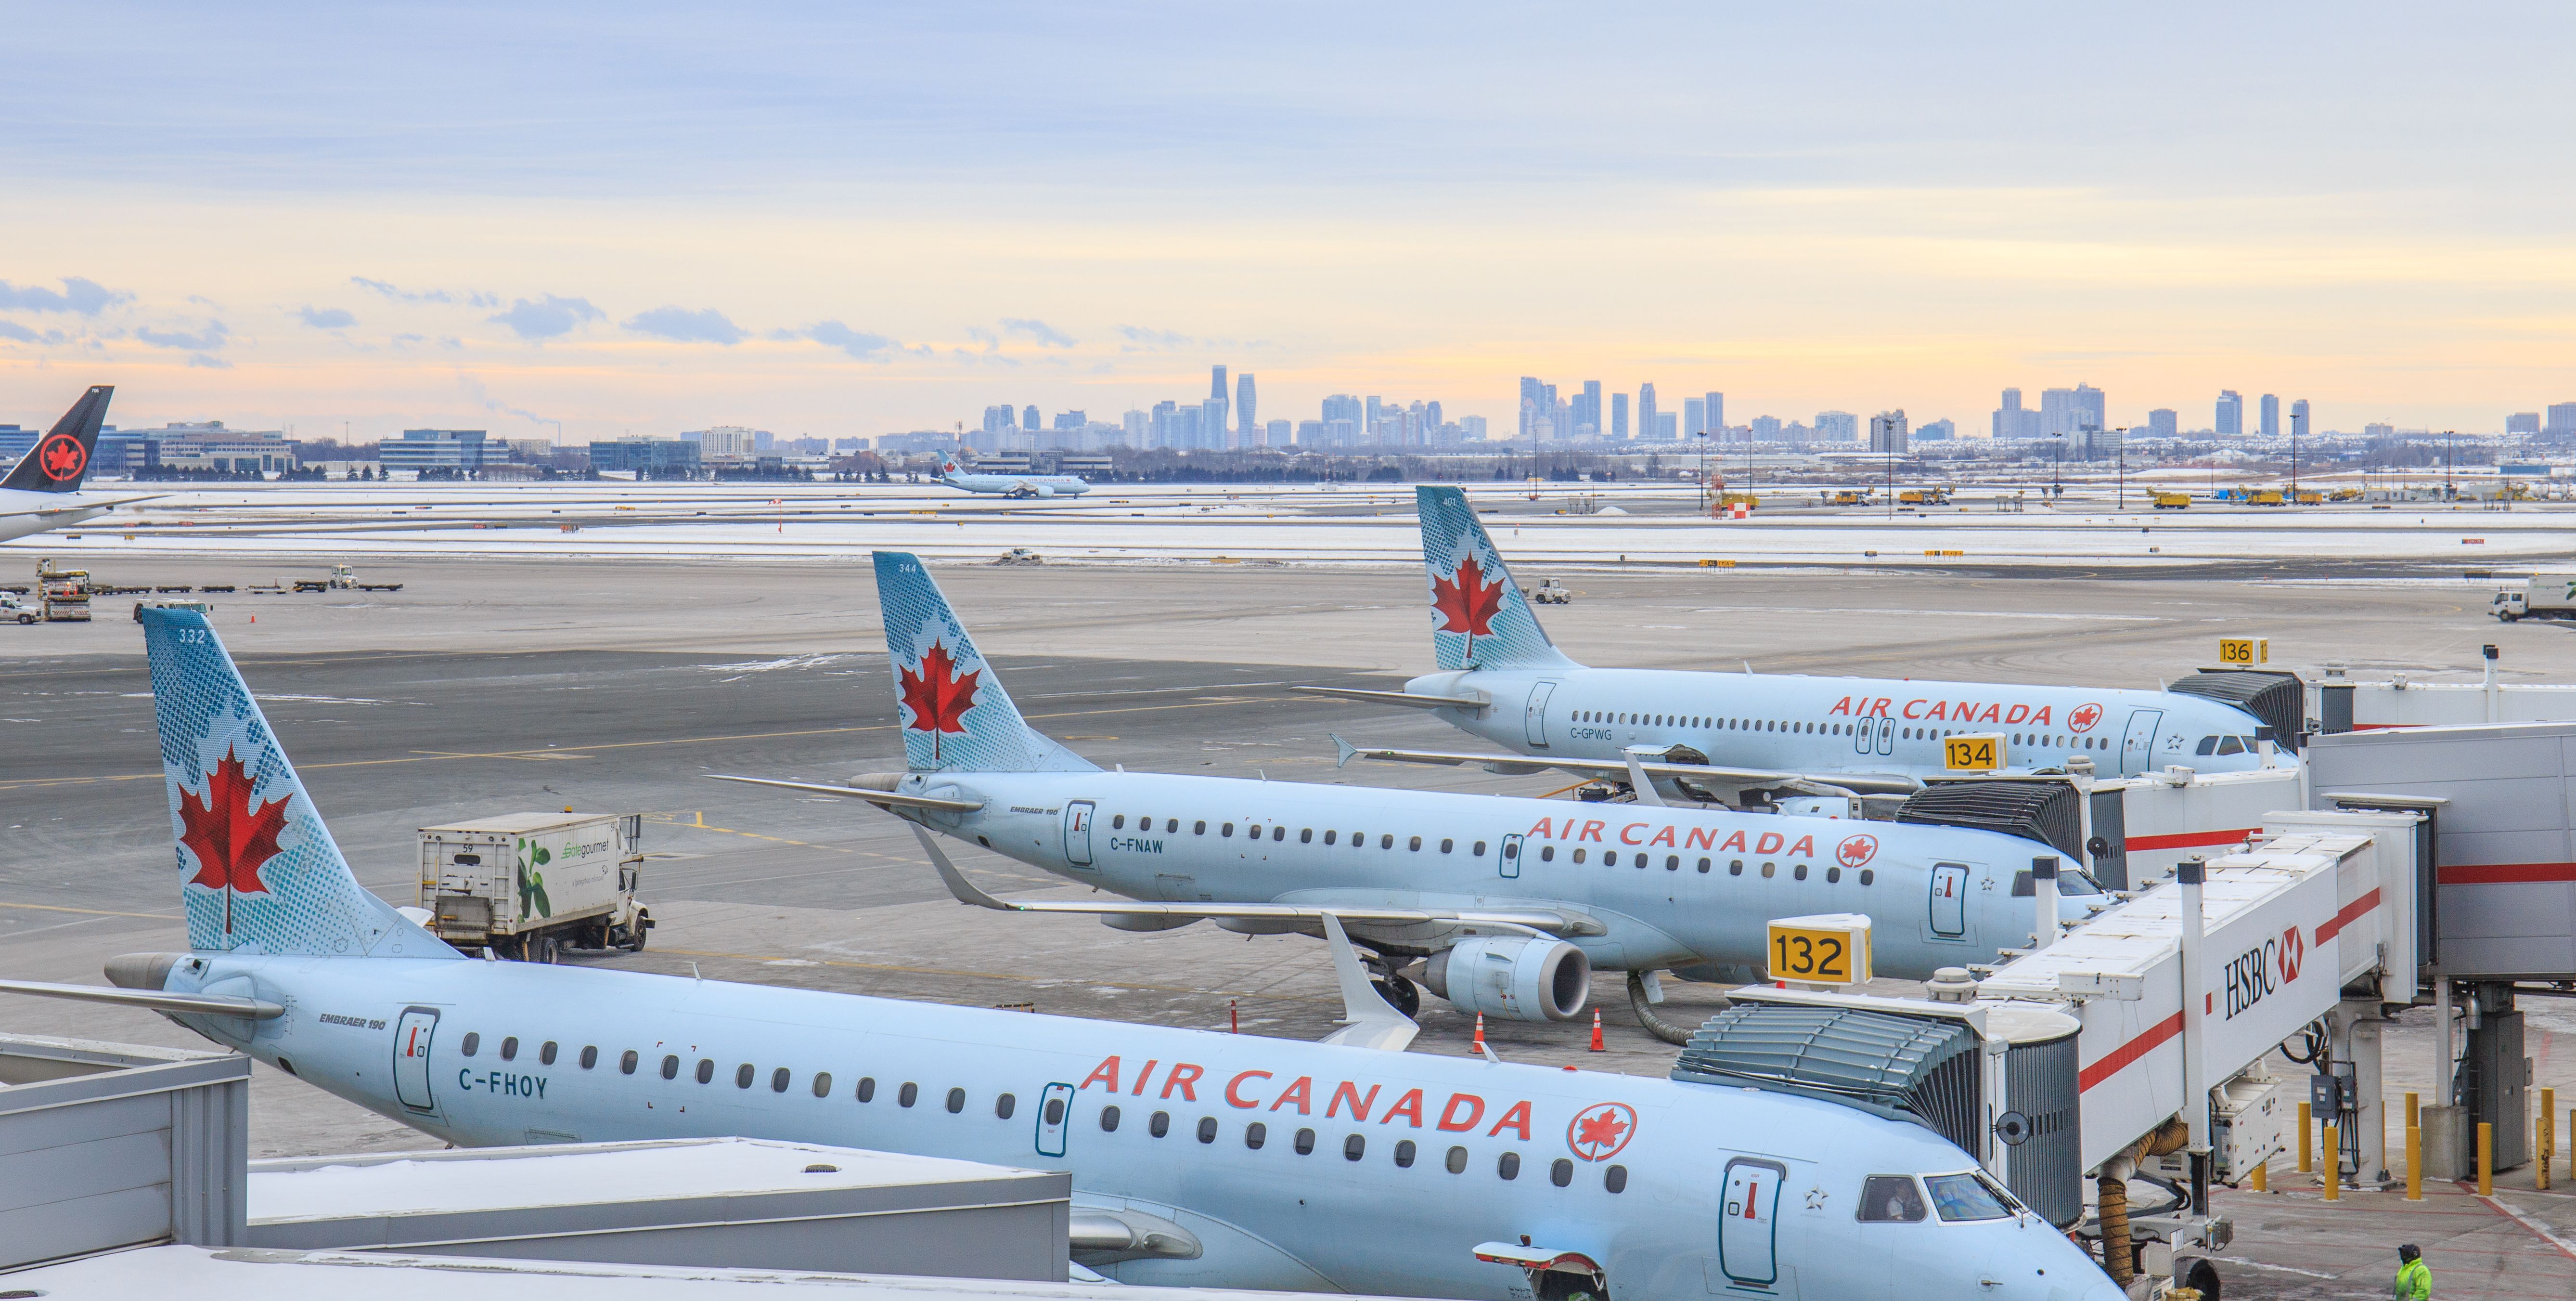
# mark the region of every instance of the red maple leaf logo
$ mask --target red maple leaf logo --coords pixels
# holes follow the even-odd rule
[[[1571,1122],[1568,1132],[1569,1147],[1579,1157],[1587,1161],[1601,1161],[1615,1155],[1626,1146],[1635,1126],[1635,1113],[1623,1103],[1602,1103],[1583,1109]]]
[[[40,449],[39,469],[49,480],[62,481],[74,478],[79,474],[86,461],[86,453],[77,439],[69,436],[56,436],[45,442]]]
[[[1491,634],[1491,621],[1502,606],[1502,582],[1498,577],[1488,584],[1486,575],[1472,554],[1461,559],[1454,578],[1445,581],[1435,574],[1432,578],[1434,611],[1443,620],[1439,631],[1462,633],[1467,637],[1467,655],[1472,656],[1473,637]]]
[[[277,840],[285,825],[286,796],[263,804],[243,766],[228,747],[227,754],[207,776],[204,798],[182,787],[180,813],[185,829],[180,841],[196,855],[200,868],[190,884],[226,890],[226,932],[231,930],[230,898],[233,893],[267,893],[259,868],[282,851]]]
[[[2090,731],[2100,720],[2103,713],[2102,707],[2094,703],[2086,703],[2068,714],[2067,724],[2071,730],[2080,733]]]
[[[1837,859],[1844,867],[1857,868],[1865,865],[1873,859],[1878,845],[1874,835],[1858,834],[1846,838],[1837,848]]]
[[[941,733],[964,734],[967,730],[962,718],[973,707],[979,686],[980,670],[958,675],[954,661],[941,643],[936,642],[922,655],[918,672],[898,666],[902,702],[912,715],[905,728],[930,733],[934,746],[934,761],[938,756]]]

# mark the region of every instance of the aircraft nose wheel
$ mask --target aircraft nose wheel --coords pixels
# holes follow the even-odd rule
[[[1408,1017],[1413,1017],[1418,1013],[1420,1002],[1420,992],[1412,982],[1400,975],[1391,975],[1381,979],[1372,980],[1371,985],[1389,1005]]]

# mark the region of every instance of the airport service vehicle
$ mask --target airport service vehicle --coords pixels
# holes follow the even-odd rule
[[[1667,797],[1755,803],[1777,793],[1846,797],[1901,796],[1921,790],[1923,777],[1949,771],[1943,742],[1961,733],[2001,735],[2004,753],[1998,774],[2059,769],[2080,758],[2105,775],[2137,775],[2176,761],[2210,772],[2292,761],[2253,743],[2261,723],[2232,704],[2180,692],[1914,680],[1591,668],[1572,661],[1551,643],[1464,495],[1455,486],[1417,488],[1439,672],[1414,678],[1400,691],[1300,686],[1304,692],[1424,709],[1454,726],[1515,751],[1512,755],[1364,748],[1355,753],[1372,759],[1527,770],[1544,767],[1634,786],[1641,775]],[[2207,758],[2220,737],[2239,737],[2239,758]]]
[[[2501,621],[2510,623],[2524,618],[2553,619],[2576,618],[2576,573],[2529,576],[2521,589],[2507,589],[2496,592],[2491,600],[2491,613]]]
[[[1926,1127],[1794,1095],[1365,1047],[1087,1020],[637,973],[469,960],[360,886],[220,640],[194,611],[146,610],[145,627],[190,952],[122,955],[107,967],[115,988],[0,981],[0,990],[146,1007],[344,1099],[461,1146],[732,1135],[846,1145],[1068,1172],[1082,1210],[1125,1227],[1081,1257],[1120,1281],[1510,1300],[1584,1293],[1628,1301],[1905,1295],[1935,1301],[2119,1301],[2121,1293],[2084,1254]],[[1335,959],[1354,1031],[1402,1021],[1368,995],[1346,948]],[[1898,1189],[1924,1216],[1870,1215]]]
[[[1124,898],[1004,904],[971,885],[925,833],[919,839],[952,892],[965,902],[1006,910],[1094,914],[1116,928],[1152,932],[1210,919],[1242,933],[1324,933],[1329,914],[1363,947],[1389,1001],[1407,1012],[1418,1006],[1415,978],[1462,1010],[1530,1021],[1566,1021],[1582,1012],[1592,968],[1750,979],[1765,960],[1768,919],[1826,913],[1871,913],[1877,974],[1920,978],[2030,943],[2036,912],[2024,875],[2049,846],[1994,831],[1624,803],[1601,803],[1103,770],[1029,727],[931,576],[914,555],[879,552],[874,559],[909,771],[855,777],[844,785],[736,777],[727,779],[866,800],[940,833]],[[2110,900],[2070,868],[2059,915],[2078,920]]]
[[[1083,495],[1091,486],[1079,476],[1044,476],[1024,474],[991,474],[967,472],[953,459],[943,463],[940,478],[941,483],[975,494],[997,494],[1020,498]]]
[[[654,921],[635,897],[642,873],[641,815],[573,815],[538,811],[419,829],[419,906],[430,914],[430,930],[451,945],[524,960],[552,963],[563,948],[642,950]]]
[[[2177,492],[2159,491],[2152,494],[2153,509],[2162,510],[2183,510],[2189,507],[2191,498],[2187,492]]]
[[[0,542],[94,519],[117,505],[150,499],[146,496],[105,498],[81,493],[81,486],[93,454],[114,386],[92,386],[0,480]]]
[[[10,620],[23,625],[38,623],[41,617],[40,609],[14,593],[0,592],[0,619]]]

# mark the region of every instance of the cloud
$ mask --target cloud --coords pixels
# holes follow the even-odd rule
[[[1031,339],[1044,347],[1069,348],[1075,345],[1076,340],[1040,320],[1021,318],[1004,318],[1002,324],[1006,333]]]
[[[622,323],[624,329],[677,342],[709,342],[730,346],[746,338],[748,334],[715,308],[692,310],[674,306],[665,306],[642,312]]]
[[[355,325],[357,321],[353,314],[343,309],[332,308],[320,309],[307,305],[298,310],[297,316],[304,324],[317,329],[333,330],[342,329]]]
[[[1121,324],[1115,328],[1129,342],[1124,351],[1156,351],[1182,349],[1198,346],[1201,341],[1193,337],[1170,331],[1150,329]]]
[[[885,361],[892,354],[908,350],[899,341],[879,334],[855,330],[838,321],[825,321],[805,328],[791,337],[802,337],[840,350],[855,359],[866,361]]]
[[[510,405],[493,398],[480,380],[473,375],[460,373],[457,377],[461,389],[488,411],[519,417],[535,423],[553,426],[558,444],[562,441],[563,426],[560,420]]]
[[[506,325],[523,339],[540,340],[563,336],[583,322],[604,318],[605,313],[583,298],[563,298],[550,294],[537,301],[517,298],[509,310],[489,317],[489,321]]]
[[[181,330],[158,330],[149,326],[136,329],[135,337],[148,344],[161,347],[202,352],[209,352],[220,349],[228,343],[229,331],[222,321],[210,319],[202,330],[192,334]]]
[[[94,316],[107,307],[133,300],[132,293],[109,290],[91,280],[77,277],[67,277],[60,280],[65,289],[58,291],[33,286],[17,287],[0,280],[0,308],[38,311],[65,312]]]
[[[66,337],[61,331],[47,331],[40,333],[9,321],[0,321],[0,338],[20,342],[54,344],[62,343]]]
[[[194,368],[225,369],[233,368],[231,363],[204,353],[197,353],[190,356],[187,365]]]
[[[459,304],[472,307],[499,307],[499,298],[487,293],[475,292],[455,294],[445,290],[405,291],[388,282],[363,277],[351,276],[350,283],[377,293],[391,300],[418,303]]]

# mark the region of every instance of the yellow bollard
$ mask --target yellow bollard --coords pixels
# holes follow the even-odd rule
[[[2491,1123],[2482,1122],[2478,1125],[2477,1138],[2477,1182],[2478,1194],[2482,1197],[2491,1196],[2493,1188],[2492,1175],[2492,1149],[2493,1127]]]
[[[2268,1161],[2257,1164],[2252,1170],[2250,1180],[2250,1186],[2252,1190],[2258,1192],[2268,1192]]]
[[[2405,1156],[2407,1175],[2407,1201],[2422,1201],[2421,1137],[2422,1132],[2419,1126],[2409,1125],[2405,1132]]]
[[[2324,1164],[2321,1173],[2324,1200],[2329,1202],[2339,1200],[2340,1190],[2340,1157],[2337,1128],[2334,1123],[2328,1122],[2322,1127]]]
[[[2545,1192],[2551,1188],[2555,1146],[2554,1089],[2545,1087],[2541,1091],[2541,1103],[2536,1122],[2535,1145],[2535,1188]]]
[[[2297,1119],[2299,1133],[2297,1155],[2297,1170],[2303,1174],[2313,1169],[2311,1103],[2303,1101],[2297,1104]]]
[[[2410,1128],[2419,1126],[2418,1107],[2418,1093],[2411,1091],[2405,1093],[2405,1123]]]

